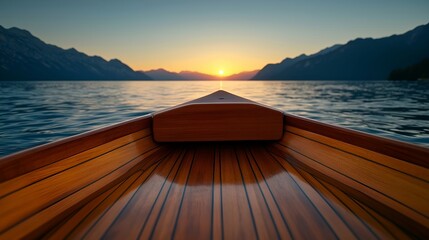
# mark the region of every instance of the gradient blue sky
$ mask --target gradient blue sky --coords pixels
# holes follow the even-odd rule
[[[258,69],[271,62],[278,62],[287,57],[293,57],[302,53],[313,53],[325,47],[338,43],[344,43],[358,37],[381,37],[404,32],[418,26],[429,22],[429,0],[258,0],[231,0],[227,1],[187,0],[118,1],[104,0],[75,0],[71,1],[51,0],[0,0],[0,25],[27,29],[46,42],[65,48],[73,47],[90,55],[98,55],[107,59],[118,58],[137,70],[147,70],[157,68],[165,68],[172,71],[191,70],[214,74],[220,69],[224,69],[226,75],[246,70]]]

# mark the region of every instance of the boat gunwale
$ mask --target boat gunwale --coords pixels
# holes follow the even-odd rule
[[[76,135],[70,136],[26,149],[1,157],[0,158],[0,183],[19,176],[55,162],[109,142],[116,139],[143,129],[152,127],[152,114],[145,114],[145,115],[105,126],[103,126]],[[61,154],[53,157],[48,161],[39,162],[35,161],[31,161],[31,164],[26,164],[29,162],[28,158],[36,156],[45,157],[57,152],[56,150],[63,150]],[[63,147],[75,144],[80,147],[68,148],[66,152]]]
[[[154,140],[153,123],[154,116],[160,112],[154,112],[142,116],[89,131],[28,149],[0,158],[0,183],[71,156],[88,150],[119,138],[144,129],[149,129],[148,136]],[[367,133],[290,114],[274,109],[283,115],[283,132],[289,126],[301,129],[359,147],[381,154],[428,169],[429,165],[429,148]],[[360,190],[309,166],[292,157],[289,162],[293,166],[303,170],[337,187],[342,191],[353,197],[387,217],[391,218],[396,224],[405,226],[420,236],[425,236],[427,227],[379,200],[378,201],[371,196]],[[169,110],[195,104],[202,105],[209,104],[231,104],[230,102],[202,103],[192,101],[164,110]],[[95,195],[90,195],[84,202],[95,197]],[[253,100],[251,103],[241,102],[237,104],[254,104]],[[266,106],[256,102],[256,105]],[[67,215],[69,212],[62,213]],[[131,174],[131,171],[126,174]]]
[[[404,161],[427,168],[429,168],[429,148],[415,144],[372,134],[348,128],[303,117],[288,113],[284,113],[285,117],[284,122],[285,129],[288,126],[293,126],[308,131],[341,141],[372,151],[392,157]]]
[[[284,128],[288,126],[293,126],[360,147],[424,167],[429,169],[429,148],[422,146],[376,135],[360,131],[322,122],[288,113],[238,96],[241,101],[211,101],[210,97],[216,96],[216,93],[229,94],[228,92],[222,91],[218,91],[203,97],[159,111],[147,114],[142,116],[105,126],[76,135],[60,139],[52,142],[37,146],[4,156],[0,158],[0,182],[16,177],[41,167],[100,145],[118,138],[145,128],[153,128],[153,118],[158,114],[186,106],[193,105],[218,104],[233,104],[254,105],[264,107],[282,113],[283,115]],[[75,147],[49,158],[50,160],[41,162],[33,161],[28,165],[26,158],[37,156],[48,156],[66,145],[75,144],[80,147]],[[209,102],[199,101],[209,99]],[[109,132],[115,133],[109,135]]]

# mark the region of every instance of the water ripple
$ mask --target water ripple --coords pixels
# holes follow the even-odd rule
[[[414,82],[363,81],[345,82],[295,81],[225,81],[221,84],[216,81],[205,81],[175,82],[170,81],[150,82],[137,82],[87,81],[69,82],[65,81],[49,82],[0,82],[0,155],[4,155],[110,124],[140,116],[185,102],[215,91],[221,86],[225,90],[290,113],[378,135],[429,146],[429,81]]]

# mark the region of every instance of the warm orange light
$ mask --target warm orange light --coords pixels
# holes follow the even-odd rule
[[[221,70],[218,70],[218,74],[221,76],[225,75],[224,74],[224,70],[223,69],[219,69]]]

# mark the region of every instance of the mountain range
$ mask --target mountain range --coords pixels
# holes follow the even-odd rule
[[[403,34],[376,39],[368,38],[360,38],[350,41],[345,44],[337,44],[310,55],[303,54],[293,58],[286,58],[281,63],[269,64],[260,70],[248,71],[223,77],[189,71],[173,72],[162,69],[146,71],[136,71],[117,59],[113,59],[108,61],[98,56],[89,56],[73,48],[67,50],[44,42],[27,31],[14,27],[7,29],[0,26],[0,80],[151,80],[289,80],[383,80],[388,78],[392,73],[416,64],[429,57],[429,23],[418,27]]]
[[[152,79],[144,73],[135,71],[128,66],[117,59],[113,59],[108,61],[98,56],[89,56],[73,48],[65,50],[56,46],[45,43],[27,31],[14,27],[7,29],[0,26],[0,80],[147,80]]]
[[[255,76],[259,70],[247,71],[239,73],[221,77],[222,76],[211,75],[193,71],[171,72],[161,68],[162,69],[150,70],[145,72],[148,76],[155,80],[248,80]]]
[[[418,63],[423,59],[429,57],[429,24],[426,24],[400,35],[395,35],[377,39],[368,38],[364,39],[360,38],[350,41],[343,45],[335,45],[312,55],[301,55],[295,58],[287,58],[281,62],[276,64],[268,64],[251,79],[256,80],[383,80],[388,78],[392,71]]]

